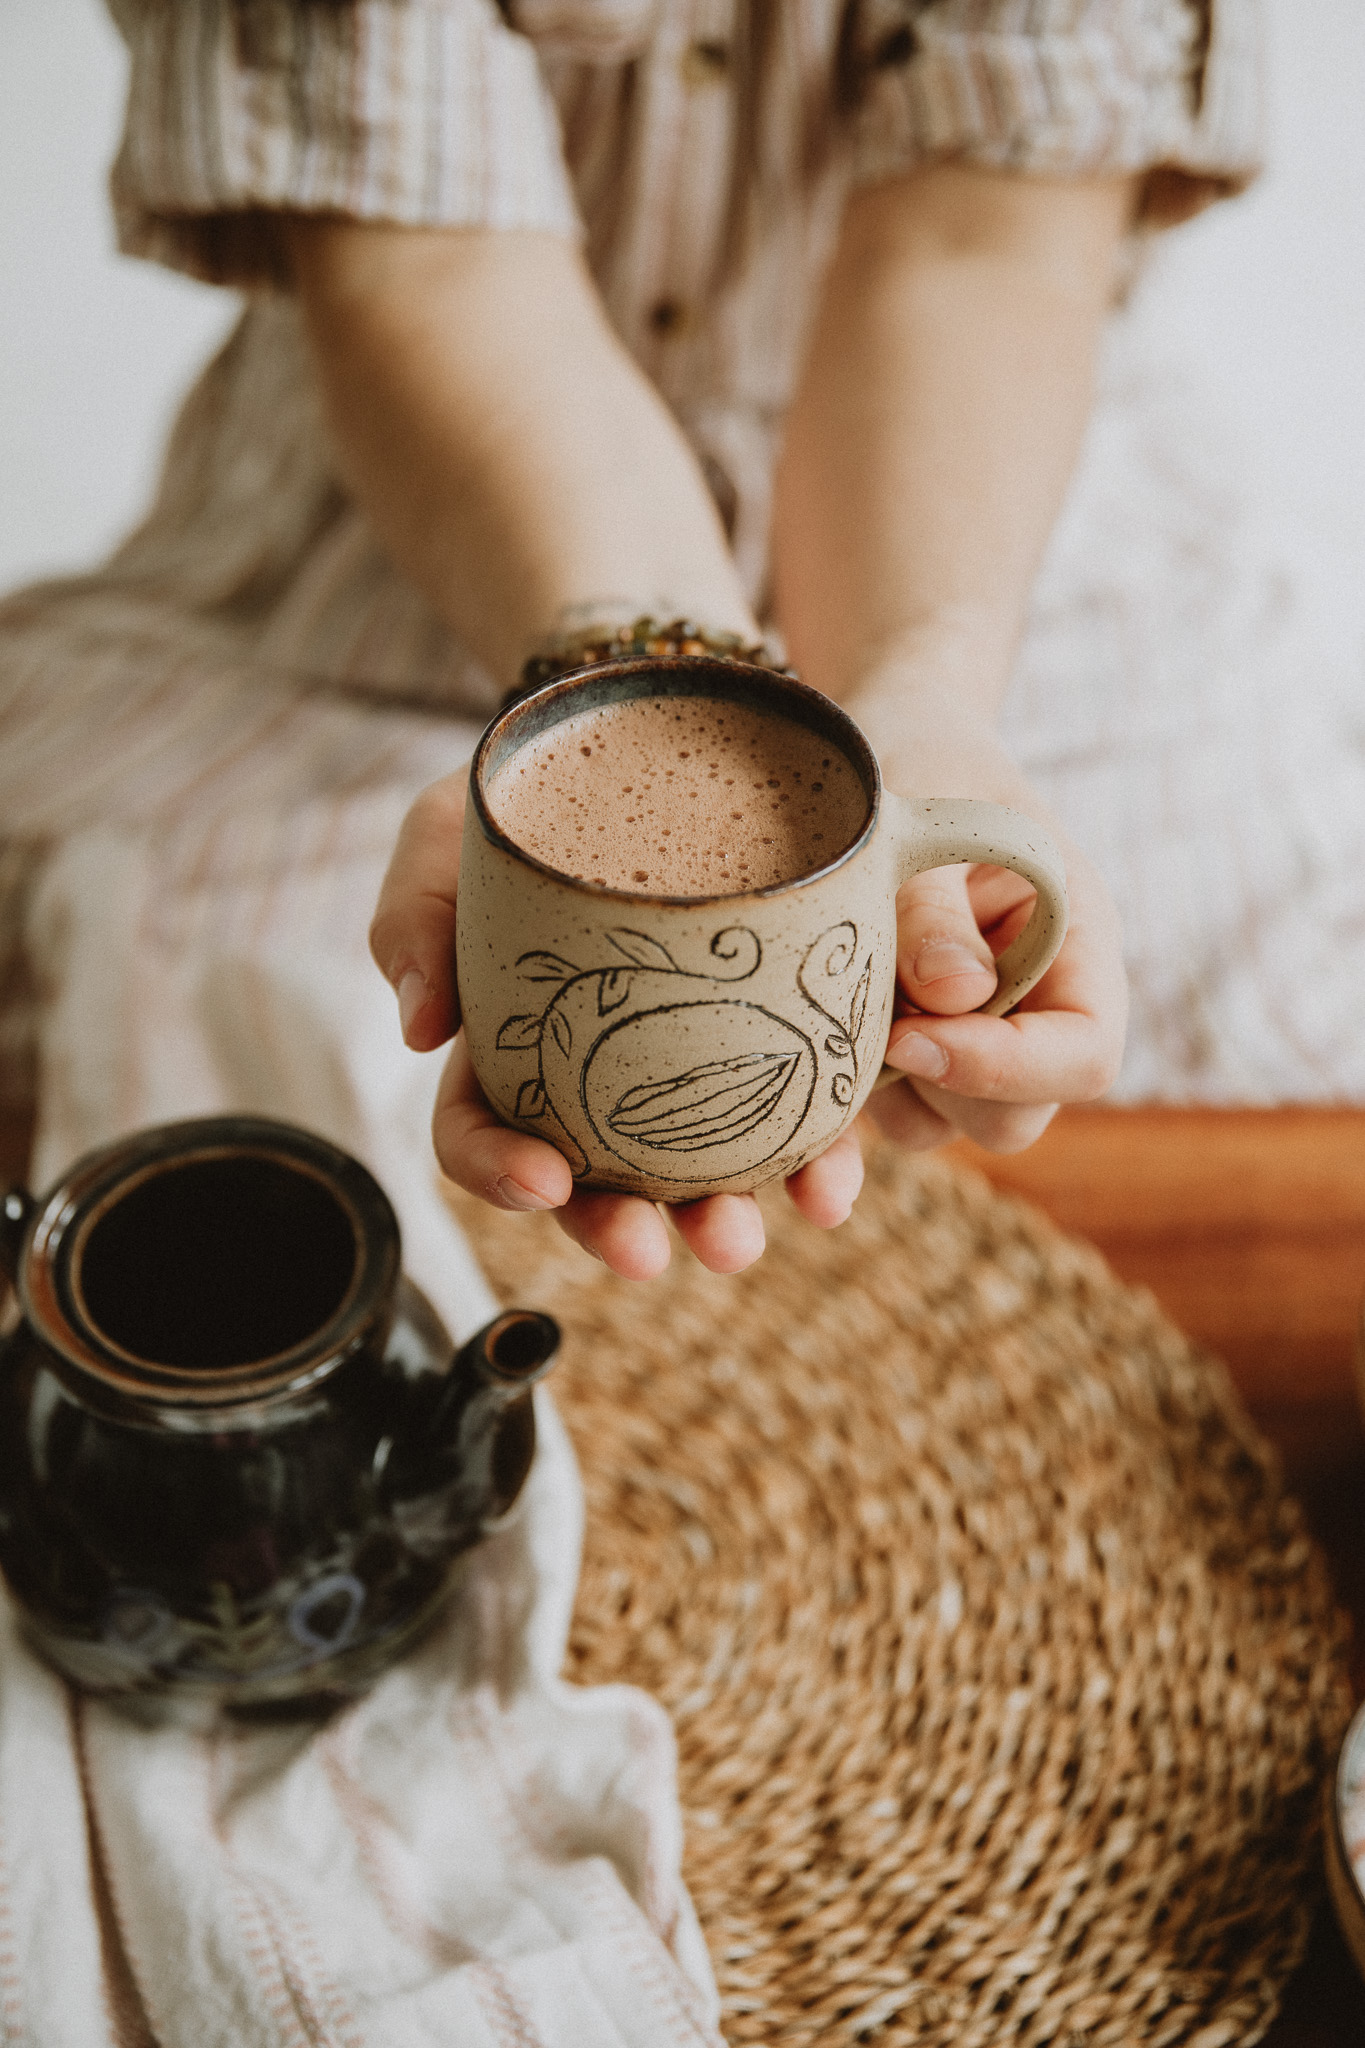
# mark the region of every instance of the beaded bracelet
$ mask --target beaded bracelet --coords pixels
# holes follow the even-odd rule
[[[711,656],[762,667],[788,675],[795,674],[762,639],[754,643],[729,630],[704,627],[682,617],[665,623],[646,615],[618,627],[594,626],[557,637],[551,648],[526,660],[518,683],[503,701],[508,704],[556,677],[605,662],[643,657]]]

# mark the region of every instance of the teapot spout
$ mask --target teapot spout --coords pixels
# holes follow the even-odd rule
[[[482,1525],[499,1520],[514,1504],[529,1470],[536,1443],[532,1388],[549,1371],[560,1343],[559,1327],[551,1317],[535,1311],[509,1310],[478,1331],[458,1352],[451,1376],[468,1390],[460,1402],[456,1433],[456,1455],[461,1474],[460,1490],[473,1514]]]
[[[493,1403],[503,1405],[528,1391],[549,1370],[560,1343],[560,1329],[554,1319],[538,1311],[507,1310],[473,1335],[457,1353],[453,1373],[467,1375],[480,1383]]]
[[[536,1445],[532,1388],[550,1370],[561,1339],[555,1319],[535,1311],[508,1310],[478,1331],[460,1348],[432,1403],[410,1417],[402,1444],[395,1446],[386,1475],[388,1496],[411,1541],[426,1531],[425,1547],[459,1548],[509,1512],[524,1484]]]

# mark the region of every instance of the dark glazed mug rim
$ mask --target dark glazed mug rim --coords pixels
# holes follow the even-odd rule
[[[377,1325],[387,1326],[398,1277],[401,1247],[396,1216],[382,1188],[356,1159],[311,1132],[276,1119],[226,1114],[147,1127],[77,1160],[57,1184],[33,1204],[17,1266],[16,1289],[24,1318],[51,1355],[52,1365],[83,1401],[127,1421],[153,1410],[161,1419],[178,1413],[183,1424],[222,1425],[228,1411],[315,1387],[374,1338]],[[71,1272],[85,1233],[122,1198],[157,1174],[212,1158],[269,1159],[320,1182],[347,1218],[355,1246],[354,1266],[341,1298],[318,1326],[284,1350],[238,1364],[182,1366],[140,1358],[100,1330],[85,1310],[77,1272]]]
[[[482,734],[470,763],[470,793],[479,824],[488,841],[533,870],[594,900],[687,907],[705,907],[781,897],[824,880],[858,855],[875,831],[880,816],[882,785],[877,757],[855,721],[836,702],[795,677],[723,656],[642,656],[587,666],[556,677],[501,709]],[[520,731],[523,743],[580,710],[650,695],[711,696],[777,710],[771,699],[780,697],[782,714],[823,735],[840,748],[862,781],[867,801],[867,817],[854,839],[819,867],[769,885],[741,891],[694,895],[619,889],[574,876],[536,857],[507,835],[491,816],[486,781],[518,748],[508,742]]]

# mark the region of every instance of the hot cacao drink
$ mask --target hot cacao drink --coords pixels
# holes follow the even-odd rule
[[[719,697],[643,696],[582,711],[526,742],[494,772],[487,787],[494,822],[518,847],[561,873],[621,891],[680,896],[734,895],[790,881],[822,868],[857,838],[867,820],[868,796],[858,772],[829,738],[775,711]]]

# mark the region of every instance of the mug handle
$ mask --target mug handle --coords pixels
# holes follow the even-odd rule
[[[978,1014],[1001,1016],[1016,1006],[1048,970],[1065,937],[1068,910],[1063,859],[1052,839],[1031,817],[988,801],[968,799],[911,799],[884,792],[885,820],[894,837],[896,887],[932,867],[968,863],[994,864],[1011,869],[1032,884],[1038,898],[1028,923],[995,963],[999,986]]]

